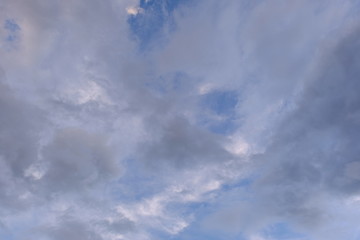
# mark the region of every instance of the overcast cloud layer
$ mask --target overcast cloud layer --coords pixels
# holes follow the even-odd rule
[[[360,0],[223,0],[47,0],[0,0],[0,239],[11,240],[236,240],[360,240]]]

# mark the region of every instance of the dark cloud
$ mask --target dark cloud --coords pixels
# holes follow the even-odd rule
[[[44,164],[47,165],[47,171],[41,180],[47,187],[51,191],[69,191],[82,189],[102,181],[116,175],[119,171],[118,165],[114,158],[113,154],[108,146],[104,137],[94,134],[89,133],[81,129],[68,128],[60,130],[57,132],[52,143],[45,147],[43,151]]]
[[[281,118],[277,124],[272,126],[268,144],[263,152],[250,156],[254,175],[254,183],[249,187],[250,191],[240,191],[236,188],[230,191],[241,199],[237,200],[230,194],[225,192],[219,201],[220,210],[209,216],[205,221],[205,225],[210,229],[218,229],[228,232],[242,232],[247,236],[253,236],[275,223],[284,222],[291,224],[298,231],[316,239],[333,239],[346,238],[356,235],[356,231],[352,230],[356,225],[356,213],[354,199],[358,199],[360,188],[360,164],[359,155],[360,151],[357,143],[360,139],[360,97],[358,93],[360,89],[360,56],[360,32],[359,27],[351,27],[339,31],[337,37],[318,48],[318,54],[313,61],[312,71],[301,79],[301,90],[297,89],[297,97],[293,107],[281,113]],[[254,107],[253,112],[260,114],[255,106],[249,106]]]
[[[103,239],[98,233],[94,231],[93,226],[85,224],[82,222],[77,220],[70,217],[64,217],[59,219],[60,221],[58,226],[50,227],[46,228],[41,231],[42,232],[40,236],[44,234],[47,238],[47,239],[54,240],[63,240],[61,239],[77,240],[81,239],[88,240],[101,240]]]
[[[233,157],[232,155],[226,151],[219,140],[219,137],[215,135],[203,130],[196,126],[192,125],[185,119],[181,117],[174,117],[163,122],[160,128],[156,128],[157,133],[155,138],[150,138],[150,141],[143,143],[140,147],[143,158],[149,166],[156,168],[161,168],[165,166],[169,166],[182,169],[196,167],[199,163],[204,164],[211,164],[215,162],[225,162]],[[153,125],[159,127],[158,124]],[[155,120],[150,118],[150,121]]]
[[[126,233],[134,231],[136,228],[136,224],[128,219],[124,218],[121,218],[117,217],[120,218],[114,221],[103,221],[102,224],[107,231],[114,233]]]
[[[9,88],[0,82],[0,108],[2,113],[0,117],[0,151],[2,158],[6,161],[14,175],[18,177],[23,175],[24,171],[37,157],[37,153],[39,141],[39,131],[44,122],[44,118],[42,118],[40,110],[28,104],[21,101],[14,96]]]
[[[11,89],[2,82],[0,82],[0,163],[0,197],[1,207],[0,211],[11,211],[31,205],[31,200],[25,197],[29,192],[29,186],[25,176],[26,170],[38,159],[38,151],[40,147],[40,135],[43,128],[47,123],[42,111],[31,105],[22,101],[13,93]]]
[[[357,195],[360,191],[359,168],[359,158],[360,150],[356,144],[360,139],[360,96],[358,92],[360,88],[359,78],[360,74],[360,30],[356,29],[338,42],[332,50],[323,54],[313,78],[306,82],[301,99],[299,100],[297,109],[284,120],[273,137],[273,142],[264,153],[256,157],[261,166],[263,177],[255,184],[254,189],[258,193],[257,200],[259,205],[267,206],[267,214],[290,220],[315,231],[323,224],[327,224],[331,217],[331,212],[323,201],[327,198],[346,198]]]

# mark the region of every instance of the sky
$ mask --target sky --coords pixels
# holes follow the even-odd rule
[[[123,0],[0,0],[0,239],[9,240],[338,240],[360,240],[360,0]]]

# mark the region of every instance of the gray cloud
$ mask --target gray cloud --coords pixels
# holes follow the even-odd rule
[[[262,158],[272,159],[280,165],[274,169],[274,180],[279,183],[283,179],[287,179],[289,183],[308,184],[315,185],[328,191],[344,194],[357,194],[360,186],[358,180],[354,178],[359,151],[355,144],[359,139],[359,124],[358,113],[360,105],[360,100],[357,90],[360,86],[358,80],[360,60],[356,53],[359,49],[360,35],[356,29],[338,43],[331,52],[325,53],[321,60],[320,65],[313,79],[308,82],[304,88],[304,93],[299,102],[298,107],[283,123],[274,137],[274,141]],[[354,168],[349,173],[349,164],[352,164]]]
[[[281,121],[271,139],[271,143],[264,153],[258,154],[253,157],[256,164],[256,171],[262,176],[254,182],[250,203],[245,200],[228,207],[211,217],[208,224],[212,226],[219,224],[222,229],[234,230],[239,228],[250,234],[277,222],[287,222],[293,224],[297,230],[308,234],[312,237],[331,239],[347,238],[356,234],[354,219],[348,205],[352,200],[358,196],[360,190],[359,171],[359,149],[356,144],[360,140],[358,134],[360,129],[358,113],[360,106],[360,98],[357,92],[360,87],[358,79],[360,59],[358,55],[360,38],[359,31],[356,26],[350,33],[346,32],[332,48],[321,55],[311,78],[306,81],[296,108],[292,111]],[[341,224],[348,219],[353,219],[349,222]],[[343,208],[342,216],[338,211]],[[348,230],[338,231],[342,228]],[[226,224],[229,220],[232,224]]]
[[[92,229],[94,228],[90,225],[87,225],[80,221],[75,220],[68,217],[63,217],[60,221],[59,225],[51,228],[44,229],[40,232],[45,232],[46,239],[56,240],[60,240],[65,238],[71,240],[76,240],[80,239],[89,240],[102,240],[103,238]]]
[[[151,166],[156,168],[165,166],[167,165],[178,168],[192,168],[199,164],[211,164],[215,162],[225,162],[234,157],[223,147],[217,136],[193,126],[185,119],[181,117],[173,117],[163,123],[157,131],[156,138],[150,138],[149,142],[140,145],[144,160]],[[157,122],[156,119],[150,118],[149,122]]]
[[[37,157],[37,152],[39,141],[39,130],[41,130],[41,126],[44,122],[44,118],[42,118],[40,110],[16,98],[8,87],[1,83],[0,87],[1,95],[0,106],[2,111],[1,118],[1,136],[0,141],[2,158],[8,163],[12,173],[18,177],[22,175],[24,171]]]
[[[124,218],[121,218],[115,221],[103,221],[103,225],[109,232],[116,233],[127,233],[136,230],[136,226],[134,222],[133,222],[128,219]]]
[[[206,1],[174,10],[169,21],[177,22],[174,31],[163,31],[161,37],[152,36],[151,42],[156,48],[139,53],[136,44],[129,39],[126,7],[137,9],[138,1],[55,1],[47,3],[41,1],[5,0],[0,7],[1,24],[12,18],[19,26],[16,43],[11,49],[0,46],[0,65],[7,71],[0,87],[0,199],[1,234],[13,232],[14,240],[24,239],[23,234],[34,234],[41,239],[120,239],[154,239],[159,231],[178,235],[197,220],[197,203],[214,204],[213,216],[206,215],[205,225],[228,232],[242,231],[248,237],[275,222],[286,221],[297,229],[318,239],[349,239],[336,227],[342,220],[351,222],[348,227],[355,227],[360,178],[359,151],[356,144],[359,139],[359,56],[359,31],[357,27],[346,30],[341,28],[351,25],[351,1],[294,1],[290,4],[286,1]],[[229,106],[234,129],[221,135],[212,133],[207,127],[225,121],[220,109],[212,110],[206,96],[217,92],[236,93],[236,102]],[[231,186],[245,177],[252,178],[247,191],[238,190],[244,186]],[[1,29],[0,38],[9,33]],[[210,122],[203,125],[203,118]]]
[[[2,82],[0,82],[0,107],[1,111],[0,118],[0,170],[1,174],[0,181],[0,192],[1,212],[11,211],[21,209],[31,204],[31,200],[25,197],[29,192],[29,185],[24,176],[26,171],[38,158],[38,151],[40,147],[40,135],[44,125],[47,123],[42,111],[34,106],[20,100],[11,90],[11,89]]]
[[[54,141],[44,148],[43,152],[44,164],[47,165],[47,170],[41,181],[47,185],[48,190],[53,191],[65,191],[74,190],[78,191],[101,181],[116,175],[119,171],[118,166],[109,148],[106,143],[106,138],[92,134],[91,134],[81,129],[62,129],[54,136]]]

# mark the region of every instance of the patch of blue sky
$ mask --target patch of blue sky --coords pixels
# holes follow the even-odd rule
[[[166,185],[160,181],[154,181],[157,176],[149,174],[143,169],[143,165],[138,161],[129,158],[122,163],[124,169],[127,169],[123,173],[122,177],[118,180],[113,182],[109,185],[109,189],[110,193],[112,199],[118,201],[120,200],[125,203],[129,203],[139,201],[145,198],[155,195],[160,189],[164,189]]]
[[[3,240],[3,239],[10,240],[20,239],[21,237],[19,236],[23,236],[28,234],[30,227],[31,229],[31,224],[38,223],[39,217],[38,218],[39,215],[34,214],[31,218],[31,220],[24,220],[14,223],[10,223],[9,225],[5,226],[0,226],[0,239]]]
[[[204,227],[201,221],[195,223],[193,223],[188,227],[183,230],[182,232],[177,235],[169,239],[178,240],[198,240],[202,239],[211,240],[246,240],[242,233],[231,233],[222,231],[214,230],[210,230]]]
[[[240,188],[249,189],[252,185],[255,180],[254,178],[245,178],[233,183],[230,183],[232,182],[222,185],[222,190],[225,191],[229,191],[234,189],[235,188]]]
[[[5,21],[4,28],[12,32],[16,32],[20,30],[20,26],[15,22],[16,21],[12,19],[8,19]]]
[[[176,236],[170,239],[179,240],[197,240],[201,239],[214,240],[249,240],[248,238],[244,237],[242,233],[231,233],[222,231],[205,229],[204,228],[201,223],[201,220],[192,224],[182,232]],[[302,234],[300,234],[291,229],[291,227],[286,223],[277,223],[272,225],[262,232],[260,235],[264,237],[264,239],[289,240],[311,240]]]
[[[147,229],[147,231],[152,238],[153,239],[159,240],[172,239],[171,236],[173,236],[169,233],[165,231],[154,228],[150,228],[152,229]]]
[[[200,239],[215,240],[246,240],[246,239],[241,232],[229,232],[218,230],[212,230],[207,227],[204,227],[204,221],[215,211],[222,208],[224,203],[222,197],[224,193],[232,191],[234,193],[235,188],[238,190],[243,189],[250,188],[252,184],[253,180],[252,178],[245,178],[235,183],[224,185],[221,189],[216,191],[221,193],[219,197],[212,198],[212,200],[197,202],[192,202],[182,205],[180,210],[186,215],[192,215],[195,220],[185,229],[180,233],[172,238],[170,239],[181,240],[196,240]],[[248,201],[246,196],[242,196],[236,201]],[[236,194],[240,194],[236,190]]]
[[[131,31],[134,37],[139,43],[140,50],[143,50],[147,48],[150,42],[155,36],[160,34],[165,22],[165,16],[160,2],[157,2],[157,4],[154,4],[148,7],[144,8],[144,11],[140,14],[130,15],[128,19],[128,23],[130,26]]]
[[[140,7],[146,10],[147,8],[157,4],[158,3],[162,4],[166,11],[171,13],[173,11],[180,5],[190,1],[191,0],[140,0]]]
[[[239,100],[239,96],[237,91],[223,91],[217,90],[202,96],[200,102],[201,107],[210,114],[201,116],[200,123],[211,131],[217,134],[228,135],[235,131],[237,126],[236,119],[236,107]]]
[[[218,115],[227,116],[231,115],[234,113],[234,109],[236,105],[238,102],[238,95],[236,91],[214,91],[204,95],[203,103],[210,109]]]
[[[236,130],[236,125],[232,118],[227,118],[227,119],[220,121],[208,123],[208,129],[212,132],[221,135],[228,135],[232,133]]]
[[[262,231],[262,234],[266,237],[271,239],[284,240],[311,240],[308,238],[303,234],[296,232],[288,223],[284,222],[279,222],[266,227],[267,228]]]
[[[13,42],[17,41],[19,37],[18,33],[21,29],[19,25],[17,24],[15,20],[11,19],[7,19],[4,24],[3,26],[6,31],[7,31],[7,36],[5,37],[5,41],[9,42]]]
[[[138,42],[140,51],[144,51],[154,44],[154,40],[159,41],[162,37],[163,30],[166,26],[170,30],[175,28],[175,24],[174,20],[172,16],[173,11],[178,7],[183,4],[192,1],[190,0],[140,0],[139,7],[144,10],[140,13],[135,15],[129,15],[128,22],[132,35]]]
[[[15,239],[13,235],[7,231],[2,229],[0,229],[0,239],[12,240]]]
[[[205,224],[207,218],[218,209],[219,209],[216,203],[198,203],[196,207],[196,212],[195,217],[196,221],[192,222],[190,225],[177,235],[169,239],[178,240],[197,240],[201,239],[214,240],[250,240],[249,238],[245,237],[243,232],[240,231],[241,227],[240,225],[238,231],[230,231],[215,229],[213,229]],[[266,238],[263,239],[290,240],[311,240],[303,237],[304,236],[293,231],[286,225],[279,224],[271,225],[271,229],[268,229],[260,234]]]
[[[158,96],[165,96],[170,93],[182,92],[182,91],[186,90],[187,84],[189,78],[186,73],[180,72],[174,72],[176,73],[172,73],[160,76],[150,81],[145,83],[145,86],[153,93]]]

